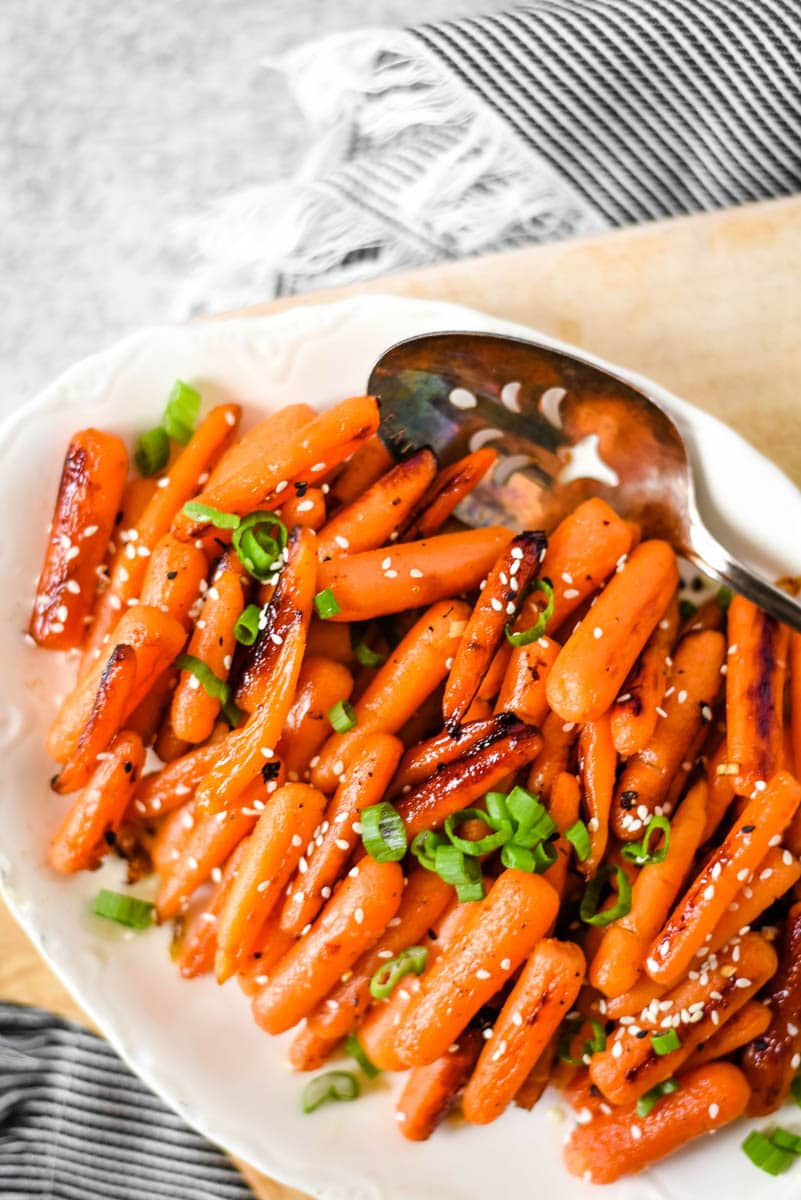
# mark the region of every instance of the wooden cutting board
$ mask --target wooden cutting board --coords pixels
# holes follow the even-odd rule
[[[255,315],[357,294],[378,292],[455,301],[533,326],[649,376],[681,396],[728,422],[801,484],[801,197],[654,224],[590,239],[528,248],[497,256],[447,264],[375,280],[365,284],[263,304],[233,315]],[[88,1024],[80,1010],[0,904],[0,998],[38,1005]],[[296,1200],[301,1194],[243,1168],[261,1200]]]

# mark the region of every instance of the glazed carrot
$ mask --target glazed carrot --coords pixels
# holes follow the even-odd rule
[[[325,827],[310,844],[282,907],[280,924],[283,931],[297,935],[314,919],[324,904],[324,899],[340,876],[359,840],[359,816],[363,809],[380,802],[394,774],[403,751],[402,742],[388,734],[374,733],[365,737],[358,756],[348,767],[333,798],[325,811]]]
[[[127,732],[118,733],[108,747],[107,756],[99,763],[88,785],[71,806],[49,848],[48,863],[58,871],[68,873],[95,867],[113,842],[113,836],[120,824],[133,793],[144,762],[144,748],[138,736]]]
[[[141,477],[137,475],[127,481],[124,489],[119,509],[115,516],[115,531],[119,529],[126,530],[135,526],[151,499],[159,483],[159,476]],[[109,544],[109,552],[112,557],[116,549],[113,542]]]
[[[463,1095],[462,1107],[466,1120],[473,1124],[487,1124],[497,1119],[511,1102],[577,997],[585,975],[585,959],[579,947],[572,943],[545,938],[536,945],[495,1022],[492,1039],[485,1045]]]
[[[630,911],[607,927],[590,965],[589,977],[592,985],[607,996],[621,996],[635,986],[651,944],[667,918],[691,868],[695,854],[702,840],[705,822],[707,788],[705,780],[699,780],[683,800],[670,826],[670,840],[665,860],[642,867],[633,885]]]
[[[421,979],[421,986],[401,1020],[397,1031],[398,1053],[410,1066],[427,1065],[446,1052],[479,1010],[512,975],[551,925],[558,910],[558,898],[551,886],[540,877],[508,868],[499,876],[467,930],[443,952]]]
[[[320,564],[318,589],[332,591],[340,609],[331,619],[335,621],[361,621],[435,603],[446,597],[474,590],[487,574],[503,548],[511,539],[511,533],[502,527],[490,526],[482,529],[441,535],[414,543],[396,544],[389,549],[374,550]]]
[[[453,889],[434,873],[418,867],[408,877],[397,913],[381,938],[355,964],[348,980],[340,982],[309,1016],[309,1027],[322,1037],[344,1037],[360,1023],[373,1001],[370,991],[370,981],[374,973],[387,961],[409,947],[421,944],[430,930],[453,899]]]
[[[441,470],[401,529],[400,541],[409,541],[430,536],[438,531],[461,501],[477,486],[490,468],[497,460],[497,453],[489,447],[483,447]]]
[[[222,907],[218,921],[215,971],[218,982],[222,983],[238,970],[244,960],[252,951],[262,926],[280,899],[308,843],[312,841],[323,817],[326,800],[319,791],[302,783],[288,783],[276,791],[261,814],[251,836],[237,876]]]
[[[609,832],[609,819],[617,765],[617,756],[613,742],[609,717],[605,716],[584,725],[579,735],[578,746],[578,761],[591,844],[591,852],[589,858],[579,866],[587,877],[592,878],[600,866],[606,850]]]
[[[184,449],[170,466],[168,475],[163,476],[133,529],[119,530],[115,540],[121,542],[111,567],[109,585],[99,598],[85,646],[81,669],[82,674],[89,671],[129,600],[139,596],[147,568],[147,561],[159,541],[169,530],[174,517],[195,492],[199,478],[214,462],[234,433],[240,414],[238,405],[224,404],[213,408],[200,424]]]
[[[777,958],[774,948],[758,934],[750,933],[706,963],[699,978],[686,977],[659,1002],[639,1014],[634,1025],[621,1025],[607,1040],[606,1048],[592,1056],[589,1069],[591,1080],[613,1104],[630,1104],[655,1086],[674,1075],[698,1045],[705,1041],[752,998],[776,970]],[[672,1028],[680,1045],[664,1054],[656,1053],[651,1039]],[[637,1036],[641,1030],[647,1030],[647,1036]]]
[[[692,1070],[704,1063],[728,1056],[765,1032],[771,1023],[771,1011],[766,1005],[756,1000],[750,1001],[717,1032],[712,1035],[707,1041],[700,1044],[682,1067],[682,1072]]]
[[[550,1082],[555,1057],[557,1052],[558,1038],[553,1037],[515,1095],[514,1101],[516,1106],[528,1111],[532,1110]]]
[[[253,1009],[256,1021],[266,1032],[277,1033],[286,1030],[310,1013],[342,976],[377,939],[399,907],[404,877],[397,863],[377,863],[367,856],[359,865],[358,874],[348,876],[316,921],[309,933],[292,947],[272,972],[270,981],[254,1000]]]
[[[727,661],[726,689],[727,755],[729,762],[739,765],[739,773],[733,781],[739,794],[751,795],[756,784],[772,777],[780,765],[782,753],[783,700],[789,642],[788,630],[741,596],[734,596],[729,607],[727,632],[730,649]]]
[[[288,1062],[294,1071],[305,1072],[317,1070],[324,1064],[339,1044],[339,1039],[330,1040],[320,1037],[305,1024],[299,1029],[290,1045],[288,1051]]]
[[[512,647],[505,639],[496,652],[488,670],[481,683],[477,698],[490,701],[496,700],[501,687],[512,655]]]
[[[217,924],[219,915],[234,882],[247,849],[249,838],[243,838],[225,863],[211,895],[192,917],[187,926],[178,958],[178,968],[184,978],[193,978],[212,972],[217,946]]]
[[[580,801],[579,785],[576,776],[564,771],[556,776],[551,788],[548,808],[550,815],[561,835],[552,845],[557,853],[557,860],[544,873],[543,877],[550,883],[561,899],[564,894],[572,851],[572,847],[563,835],[578,820]]]
[[[224,554],[203,599],[200,616],[193,629],[186,652],[205,663],[219,680],[227,681],[237,643],[234,628],[245,606],[248,585],[244,570],[236,554],[231,551]],[[193,745],[202,742],[209,736],[220,713],[221,701],[204,690],[195,674],[183,670],[172,699],[170,714],[171,725],[177,737]]]
[[[224,480],[233,479],[241,470],[246,470],[258,454],[270,454],[276,442],[295,435],[315,418],[316,414],[313,408],[307,404],[286,405],[268,416],[246,431],[241,438],[227,449],[211,472],[205,486],[209,489],[213,489]]]
[[[122,724],[136,676],[136,654],[129,645],[116,645],[103,668],[95,698],[86,723],[80,733],[74,752],[51,782],[53,790],[62,794],[78,790],[88,783],[97,765],[99,755],[105,750]]]
[[[756,923],[761,915],[777,900],[788,893],[801,876],[801,864],[796,856],[781,846],[772,846],[752,874],[742,885],[734,900],[728,907],[715,926],[706,945],[710,952],[717,950],[733,938]]]
[[[790,679],[789,694],[790,700],[791,734],[794,762],[801,771],[801,633],[792,632],[790,636],[789,652],[790,666]]]
[[[742,1060],[743,1069],[752,1091],[748,1109],[749,1115],[763,1115],[775,1110],[787,1095],[798,1068],[798,1055],[801,1051],[801,1031],[799,1027],[799,1012],[801,1008],[801,904],[797,903],[789,911],[785,920],[780,949],[779,968],[768,989],[765,999],[771,1013],[771,1022],[766,1031],[757,1040],[747,1047]]]
[[[615,748],[622,757],[629,757],[643,750],[649,743],[655,731],[659,717],[658,709],[662,705],[669,672],[669,659],[676,636],[678,621],[678,600],[674,596],[624,682],[622,691],[610,709],[612,734]]]
[[[409,1074],[397,1102],[395,1114],[399,1130],[409,1141],[424,1141],[429,1138],[450,1108],[457,1094],[468,1079],[484,1044],[480,1031],[476,1028],[467,1028],[445,1054],[429,1065],[415,1068]]]
[[[39,578],[28,632],[40,646],[52,649],[69,649],[79,646],[83,639],[98,583],[98,571],[104,559],[107,545],[113,533],[127,473],[128,459],[124,444],[118,437],[89,428],[74,435],[67,449],[48,538],[44,562]]]
[[[296,482],[293,488],[294,494],[279,507],[278,516],[288,529],[298,526],[309,528],[319,532],[325,524],[327,515],[325,496],[321,488],[310,487],[304,483]]]
[[[355,705],[357,725],[345,734],[334,734],[323,747],[319,762],[312,772],[312,781],[325,792],[333,791],[343,770],[357,750],[364,735],[369,732],[397,733],[446,675],[448,660],[453,654],[463,631],[469,610],[462,601],[439,601],[422,615],[391,654]]]
[[[356,554],[384,546],[426,490],[436,473],[437,466],[436,457],[430,449],[424,447],[403,460],[378,479],[350,505],[339,510],[322,529],[318,541],[318,555],[321,561],[331,558],[338,558],[345,554]]]
[[[697,608],[697,610],[682,622],[679,629],[679,637],[683,637],[688,633],[710,629],[715,630],[722,630],[724,613],[716,597],[712,597]]]
[[[548,711],[546,692],[547,678],[560,650],[559,644],[544,635],[533,643],[512,649],[495,705],[495,712],[512,712],[520,719],[530,724],[540,726],[544,720]]]
[[[207,484],[197,498],[199,503],[227,512],[243,515],[264,506],[269,507],[271,498],[277,497],[296,479],[314,483],[330,467],[339,462],[377,429],[379,416],[374,397],[364,396],[347,400],[316,416],[300,429],[270,438],[266,445],[256,441],[240,444],[236,465],[226,467],[223,477]],[[185,541],[200,535],[209,527],[200,519],[189,517],[181,511],[174,521],[173,531]]]
[[[180,758],[191,749],[191,743],[179,738],[172,725],[169,711],[164,716],[155,741],[154,748],[158,757],[163,763],[168,764]]]
[[[420,831],[439,828],[449,815],[473,803],[507,777],[530,762],[539,751],[542,741],[539,731],[520,722],[509,723],[503,734],[488,745],[480,745],[445,767],[429,780],[398,800],[395,805],[405,823],[410,841]]]
[[[683,1077],[680,1090],[663,1097],[647,1117],[638,1119],[635,1106],[620,1108],[573,1129],[564,1151],[564,1160],[569,1173],[593,1183],[612,1183],[625,1175],[635,1173],[680,1149],[694,1138],[713,1132],[742,1116],[748,1103],[749,1087],[741,1071],[729,1063],[713,1063],[699,1068]]]
[[[137,605],[129,608],[118,624],[108,655],[112,654],[116,645],[129,645],[136,655],[136,678],[123,709],[123,720],[141,701],[155,681],[170,664],[182,648],[186,635],[183,626],[174,618],[153,608]],[[46,740],[47,752],[58,761],[64,762],[74,753],[83,730],[95,706],[108,656],[104,656],[79,682],[63,703],[52,724]]]
[[[542,575],[550,580],[554,588],[554,612],[549,627],[555,631],[612,574],[632,548],[632,533],[628,526],[604,500],[593,498],[578,505],[549,535],[547,552],[542,567]]]
[[[771,840],[782,833],[801,801],[801,785],[787,773],[779,772],[756,798],[750,801],[720,846],[712,855],[654,941],[645,967],[649,975],[655,982],[669,985],[679,979],[691,964],[694,955],[735,898],[741,885],[738,875],[745,871],[743,878],[754,871],[770,847]]]
[[[497,739],[515,722],[512,716],[501,713],[494,717],[467,722],[452,734],[445,730],[423,741],[410,746],[402,758],[392,784],[391,794],[396,795],[427,779],[434,773],[468,753]]]
[[[616,787],[612,816],[614,831],[623,840],[633,840],[639,836],[658,807],[668,808],[667,797],[682,762],[693,760],[692,747],[712,719],[712,708],[722,683],[720,671],[725,655],[725,643],[722,635],[714,630],[687,636],[678,646],[669,677],[669,684],[655,731],[646,747],[628,761]]]
[[[276,753],[285,764],[288,779],[297,780],[308,776],[310,762],[317,754],[331,732],[328,711],[338,700],[349,700],[353,687],[353,678],[347,667],[332,659],[312,656],[307,653],[302,665],[294,698],[286,719]]]
[[[237,975],[241,990],[251,998],[269,981],[270,973],[275,965],[281,960],[297,939],[280,931],[278,924],[279,913],[274,909],[263,925],[257,936],[254,950],[243,962]]]
[[[555,713],[549,712],[542,725],[542,734],[543,744],[535,760],[528,779],[529,790],[542,794],[548,801],[555,778],[567,769],[573,748],[579,736],[579,728],[575,723],[565,722]]]
[[[169,668],[156,680],[147,694],[126,719],[126,726],[133,731],[138,733],[146,746],[151,746],[155,742],[167,710],[178,679],[177,669]]]
[[[707,819],[702,842],[708,841],[715,833],[733,802],[736,795],[733,778],[739,769],[737,765],[729,766],[727,754],[727,743],[724,735],[716,750],[709,756],[706,773],[708,788]]]
[[[601,716],[613,702],[633,664],[665,610],[678,581],[675,553],[666,542],[652,540],[641,543],[629,557],[622,570],[615,574],[590,610],[564,644],[549,676],[546,690],[550,706],[566,721],[588,721]]]
[[[171,872],[189,838],[190,833],[195,823],[195,799],[191,797],[159,821],[150,846],[151,859],[155,873],[163,878]],[[149,825],[139,827],[149,829],[154,826]]]
[[[156,544],[148,560],[141,591],[140,603],[158,608],[174,617],[190,630],[192,611],[198,600],[208,572],[208,560],[204,552],[194,545],[181,542],[168,532]]]
[[[143,777],[138,788],[128,817],[137,820],[144,820],[165,814],[182,805],[192,796],[198,783],[206,775],[220,753],[220,744],[218,740],[213,740],[205,745],[192,750],[186,755],[162,768]]]
[[[605,1001],[603,1008],[604,1014],[614,1021],[622,1017],[637,1016],[656,999],[660,999],[665,993],[667,989],[654,983],[647,975],[641,974],[629,990],[618,997],[611,997]]]
[[[313,615],[309,628],[307,652],[309,656],[330,659],[351,667],[357,662],[351,640],[350,626],[346,624],[336,624]]]
[[[374,435],[362,443],[342,466],[331,486],[330,500],[340,506],[350,505],[382,475],[393,467],[395,461],[392,455],[378,435]]]
[[[464,630],[448,676],[443,703],[445,726],[455,728],[461,723],[470,704],[477,694],[481,683],[503,638],[506,625],[513,622],[528,588],[539,570],[546,543],[543,532],[525,532],[515,536],[503,550],[489,573]]]

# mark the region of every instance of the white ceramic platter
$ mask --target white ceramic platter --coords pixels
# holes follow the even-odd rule
[[[75,997],[134,1069],[186,1119],[217,1142],[270,1175],[327,1200],[483,1200],[487,1195],[589,1197],[595,1189],[564,1174],[559,1146],[570,1126],[564,1107],[547,1095],[532,1114],[513,1109],[487,1129],[447,1125],[422,1146],[405,1142],[395,1128],[390,1084],[380,1079],[356,1105],[330,1105],[312,1116],[301,1116],[299,1098],[304,1081],[285,1067],[285,1039],[271,1039],[257,1029],[235,981],[221,989],[208,979],[183,983],[167,955],[168,929],[126,935],[88,914],[88,902],[102,884],[120,886],[121,863],[108,863],[101,872],[67,880],[54,877],[43,865],[45,846],[66,804],[47,788],[52,768],[42,749],[44,732],[74,669],[64,658],[30,648],[23,637],[65,446],[72,431],[91,424],[132,437],[158,420],[165,396],[177,376],[198,384],[208,400],[228,395],[244,403],[250,416],[304,399],[319,407],[363,390],[372,362],[393,342],[418,333],[463,328],[530,336],[532,331],[445,303],[370,297],[329,306],[301,308],[276,316],[148,330],[74,367],[30,404],[10,417],[0,431],[0,510],[6,515],[0,557],[0,654],[5,682],[0,714],[0,871],[4,893],[17,917]],[[688,437],[699,467],[702,510],[735,551],[772,574],[801,572],[801,495],[779,471],[721,424],[655,388]],[[606,1191],[622,1200],[651,1197],[693,1200],[715,1194],[743,1200],[757,1187],[769,1187],[777,1200],[791,1196],[797,1177],[767,1182],[739,1152],[740,1127],[693,1147],[656,1170]]]

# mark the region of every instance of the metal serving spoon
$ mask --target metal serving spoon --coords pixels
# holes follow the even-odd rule
[[[461,506],[458,514],[471,526],[504,523],[516,529],[550,529],[579,502],[591,496],[602,496],[621,516],[640,522],[645,536],[667,539],[676,551],[708,575],[751,600],[776,619],[801,632],[801,603],[734,559],[707,529],[698,512],[692,475],[684,440],[672,420],[653,398],[605,370],[532,341],[491,334],[461,332],[424,335],[398,343],[382,355],[370,375],[368,390],[381,399],[381,436],[396,458],[413,448],[430,445],[445,464],[488,443],[499,452],[499,460],[493,471]]]

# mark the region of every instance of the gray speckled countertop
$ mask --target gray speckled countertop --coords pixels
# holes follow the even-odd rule
[[[181,219],[231,189],[289,174],[307,145],[303,123],[280,75],[261,66],[262,60],[305,39],[367,23],[396,25],[496,10],[504,6],[496,0],[266,0],[131,0],[114,6],[106,0],[3,0],[0,26],[0,413],[6,413],[72,362],[136,328],[165,318],[188,265],[186,248],[177,246],[173,230]]]

